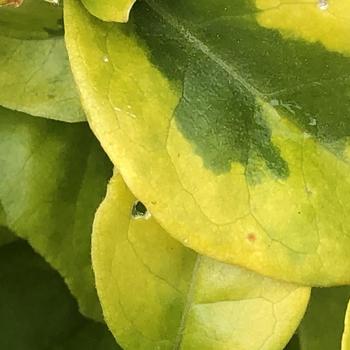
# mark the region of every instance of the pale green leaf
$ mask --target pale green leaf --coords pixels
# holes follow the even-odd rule
[[[126,22],[128,21],[130,11],[132,7],[136,0],[107,0],[103,1],[97,0],[82,0],[83,4],[89,11],[93,15],[105,21]]]
[[[109,332],[106,326],[86,319],[78,312],[76,302],[72,297],[57,272],[51,269],[47,263],[39,256],[23,241],[0,247],[0,319],[1,327],[0,348],[5,350],[76,350],[80,349],[89,350],[121,350]]]
[[[24,112],[32,115],[70,122],[76,122],[85,120],[84,112],[82,111],[79,98],[71,72],[64,42],[62,37],[43,40],[24,40],[0,37],[0,105],[12,109]]]
[[[0,34],[17,38],[30,39],[44,39],[52,36],[63,35],[62,6],[53,5],[44,0],[27,0],[23,1],[19,0],[11,0],[6,3],[18,4],[22,4],[18,7],[14,6],[0,6]]]
[[[273,280],[235,266],[224,264],[204,256],[200,256],[173,239],[163,230],[129,191],[120,175],[115,175],[109,184],[106,198],[98,210],[95,219],[92,246],[93,265],[96,279],[96,285],[107,324],[118,341],[127,350],[181,349],[222,350],[281,350],[292,336],[304,313],[309,298],[310,288]]]
[[[107,181],[111,174],[111,165],[89,129],[86,123],[69,124],[30,116],[0,108],[0,203],[5,213],[7,226],[17,235],[28,240],[32,247],[44,257],[64,278],[73,294],[78,300],[82,313],[96,319],[101,319],[100,305],[96,294],[90,256],[90,240],[94,213],[104,194]]]
[[[344,327],[344,320],[347,304],[350,297],[350,287],[344,286],[345,287],[323,288],[314,288],[312,291],[309,305],[304,318],[299,329],[300,346],[301,350],[340,350],[341,346],[341,340]]]
[[[200,253],[280,279],[316,286],[350,284],[350,183],[349,179],[350,165],[350,85],[347,73],[350,69],[350,20],[345,14],[350,12],[350,1],[329,0],[329,9],[323,10],[316,2],[304,0],[276,6],[272,0],[203,0],[140,0],[135,3],[128,24],[112,24],[99,21],[93,17],[76,0],[65,0],[66,41],[73,71],[91,127],[132,191],[149,209],[164,228],[177,239]]]

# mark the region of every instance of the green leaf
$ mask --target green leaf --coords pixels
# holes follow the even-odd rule
[[[87,350],[116,350],[120,349],[107,329],[106,326],[86,319],[79,314],[75,301],[72,297],[56,271],[52,270],[42,258],[34,253],[30,247],[24,242],[17,242],[0,248],[0,297],[2,301],[0,308],[0,319],[1,327],[0,348],[11,350],[45,350],[49,349],[58,350],[82,349]]]
[[[81,108],[79,97],[73,80],[63,38],[58,38],[43,40],[22,40],[3,37],[0,37],[0,105],[12,109],[21,111],[32,115],[70,122],[85,121],[85,115]]]
[[[130,192],[120,176],[116,174],[109,184],[106,198],[96,213],[94,224],[92,247],[93,264],[96,280],[96,285],[107,324],[120,344],[127,349],[189,349],[218,350],[222,349],[249,350],[260,349],[281,350],[293,334],[303,315],[309,298],[310,288],[273,280],[241,268],[221,263],[207,257],[198,255],[169,236],[150,215],[145,208]]]
[[[0,202],[0,247],[3,245],[5,245],[14,241],[18,238],[7,228],[6,215],[3,208],[2,209],[1,200]]]
[[[0,247],[4,245],[8,244],[18,239],[17,238],[8,228],[7,228],[1,225],[0,226]]]
[[[300,344],[298,335],[296,333],[291,339],[287,345],[284,350],[301,350],[300,348]]]
[[[314,288],[312,291],[309,305],[303,320],[300,325],[299,331],[300,345],[301,350],[336,350],[341,348],[341,338],[343,333],[345,312],[350,295],[350,286],[343,286],[345,287],[327,288]]]
[[[129,14],[132,7],[136,0],[106,0],[102,2],[98,0],[82,0],[82,2],[91,14],[105,21],[127,22],[129,18]]]
[[[85,123],[69,124],[30,116],[0,108],[0,203],[6,215],[7,226],[17,235],[28,240],[32,247],[44,257],[64,278],[73,294],[78,300],[82,313],[98,320],[102,318],[100,307],[95,288],[90,255],[90,243],[93,219],[96,209],[104,195],[107,181],[111,175],[111,166],[107,158]]]
[[[342,337],[342,343],[341,350],[349,350],[350,348],[350,303],[349,301],[347,308],[345,318],[344,327],[344,331]]]
[[[24,0],[20,7],[12,6],[8,6],[0,7],[0,34],[17,38],[30,39],[44,39],[53,36],[62,35],[63,33],[62,6],[56,6],[43,0]],[[14,0],[13,3],[19,3],[22,1]]]
[[[350,284],[350,200],[349,164],[350,106],[349,93],[350,45],[349,40],[350,22],[342,15],[350,12],[350,2],[333,0],[324,12],[314,2],[304,1],[278,6],[267,0],[209,1],[140,0],[134,5],[129,23],[125,25],[103,23],[90,16],[76,0],[66,0],[65,5],[66,41],[73,71],[91,127],[132,191],[148,208],[165,229],[184,244],[203,254],[280,279],[316,286]]]

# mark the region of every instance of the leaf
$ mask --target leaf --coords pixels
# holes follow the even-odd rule
[[[344,326],[344,331],[342,337],[341,349],[344,350],[349,350],[350,348],[350,336],[349,332],[350,318],[350,306],[349,308],[350,303],[348,303],[346,311]]]
[[[18,110],[32,115],[70,122],[85,121],[85,115],[81,108],[79,97],[73,80],[65,47],[63,38],[58,38],[43,40],[23,40],[0,37],[1,42],[0,51],[0,105],[12,109]]]
[[[0,247],[3,245],[5,245],[12,242],[16,240],[17,238],[6,226],[7,224],[6,219],[6,215],[1,205],[1,200],[0,203]]]
[[[309,305],[303,320],[300,325],[299,329],[300,347],[301,350],[321,350],[340,349],[345,314],[347,303],[350,297],[350,286],[343,286],[345,287],[327,288],[318,289],[320,288],[312,289],[312,292]]]
[[[98,0],[82,0],[82,2],[91,14],[105,21],[127,22],[129,18],[129,13],[132,7],[136,0],[106,0],[102,2]]]
[[[296,333],[291,339],[287,345],[284,350],[301,350],[300,348],[300,344],[298,335]]]
[[[73,71],[91,127],[132,191],[148,208],[165,229],[184,244],[203,254],[277,278],[302,284],[324,286],[350,283],[350,204],[349,159],[350,109],[348,72],[350,68],[349,21],[342,16],[350,11],[350,2],[333,0],[326,11],[318,9],[316,2],[302,1],[273,7],[270,1],[227,0],[199,2],[195,0],[179,1],[140,0],[134,5],[128,25],[107,24],[94,19],[75,0],[66,0],[65,5],[66,41]],[[276,15],[280,8],[284,9],[284,18]],[[284,22],[289,28],[280,28]]]
[[[44,39],[53,36],[62,35],[63,33],[62,6],[55,6],[43,0],[24,0],[20,7],[12,6],[8,6],[0,7],[0,34],[6,36],[25,39]],[[13,0],[14,4],[22,2],[18,0]]]
[[[1,225],[0,226],[0,247],[4,245],[8,244],[16,240],[17,238],[14,234],[5,227]]]
[[[100,307],[96,292],[90,257],[90,240],[94,215],[97,207],[103,198],[107,181],[111,175],[111,165],[85,123],[68,124],[40,118],[35,118],[16,112],[0,108],[0,202],[6,215],[7,226],[17,235],[28,240],[32,247],[44,257],[64,278],[74,296],[78,299],[80,309],[83,314],[98,320],[102,318]]]
[[[251,350],[258,349],[281,350],[293,334],[303,315],[309,298],[310,288],[272,280],[235,266],[227,265],[197,254],[171,238],[156,222],[130,192],[120,176],[116,174],[109,184],[106,198],[96,213],[94,224],[92,247],[93,266],[96,279],[96,285],[107,324],[118,341],[126,349],[219,349]]]
[[[107,329],[106,326],[86,319],[79,314],[76,304],[57,272],[51,269],[41,257],[35,254],[25,242],[16,242],[0,248],[0,295],[2,302],[0,306],[0,317],[1,327],[0,348],[12,350],[45,350],[49,349],[58,350],[82,349],[89,350],[116,350],[120,349]],[[75,349],[68,344],[76,344]],[[94,348],[90,347],[93,340]]]

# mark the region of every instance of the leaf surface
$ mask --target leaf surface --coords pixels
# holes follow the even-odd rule
[[[11,350],[45,350],[49,349],[58,350],[82,349],[87,350],[116,350],[120,349],[109,332],[106,326],[84,318],[78,311],[76,303],[70,294],[59,275],[39,256],[24,242],[16,242],[0,248],[0,296],[2,301],[0,307],[0,317],[1,327],[0,348]],[[72,347],[68,344],[76,344]]]
[[[0,37],[0,105],[12,109],[21,111],[32,115],[70,122],[85,121],[85,115],[81,107],[77,90],[71,72],[64,42],[63,37],[44,40],[23,40],[4,37]]]
[[[132,7],[136,0],[106,0],[102,2],[98,0],[82,0],[82,2],[87,9],[88,9],[91,14],[105,21],[126,22],[128,21],[130,11]]]
[[[91,127],[132,191],[148,208],[165,229],[184,244],[203,254],[280,279],[311,285],[333,285],[350,283],[350,216],[349,146],[350,124],[349,78],[347,73],[350,69],[349,2],[329,0],[329,8],[323,11],[316,3],[304,0],[297,2],[277,1],[275,6],[269,1],[227,0],[199,2],[195,0],[178,1],[140,0],[134,5],[129,23],[125,25],[104,23],[90,16],[77,1],[67,0],[65,6],[66,41],[74,75],[79,87]]]
[[[90,242],[93,218],[97,207],[103,198],[107,181],[111,175],[111,166],[107,158],[85,123],[70,124],[34,117],[0,108],[0,202],[6,216],[6,222],[9,229],[22,238],[27,239],[34,249],[42,255],[64,278],[72,292],[78,300],[81,311],[87,316],[100,320],[102,316],[95,288],[90,255]]]
[[[145,210],[127,188],[120,175],[115,174],[109,185],[106,198],[95,215],[92,245],[93,264],[96,280],[96,285],[107,324],[124,349],[192,349],[279,350],[284,347],[293,334],[303,315],[309,298],[310,288],[273,280],[235,266],[225,264],[195,253],[169,236]]]
[[[341,350],[349,350],[350,348],[350,303],[348,303],[348,304],[345,317],[344,327],[344,331],[342,337],[342,343]]]
[[[63,34],[62,6],[56,6],[44,0],[30,0],[20,1],[18,0],[17,3],[23,2],[19,7],[13,6],[0,6],[0,34],[6,36],[24,39],[43,39]]]
[[[324,288],[313,288],[309,304],[303,320],[300,325],[298,333],[300,341],[300,350],[328,350],[332,349],[336,350],[341,348],[341,342],[344,325],[344,321],[347,304],[350,296],[350,286],[342,286],[344,287]]]
[[[8,244],[16,240],[17,238],[11,231],[6,228],[8,227],[2,226],[0,223],[0,247],[4,245]]]

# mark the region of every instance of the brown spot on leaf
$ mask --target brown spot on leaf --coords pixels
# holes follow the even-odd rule
[[[247,236],[248,241],[253,242],[257,241],[256,240],[256,235],[253,233],[249,233]]]

